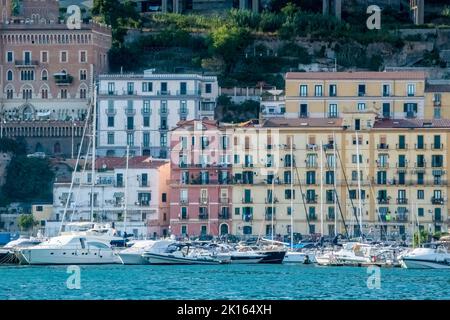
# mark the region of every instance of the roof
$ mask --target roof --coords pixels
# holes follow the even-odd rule
[[[384,129],[393,128],[391,129],[400,128],[450,128],[450,119],[434,119],[430,120],[418,119],[382,119],[384,120],[379,120],[375,122],[373,128],[376,129]]]
[[[407,71],[391,72],[368,72],[364,71],[360,72],[354,72],[348,71],[350,72],[290,72],[286,73],[286,80],[354,80],[425,80],[426,74],[425,72],[420,72],[416,71],[412,72]]]
[[[450,84],[427,84],[425,88],[425,92],[450,92]]]
[[[280,127],[278,128],[287,127],[342,127],[342,118],[335,118],[331,119],[327,118],[294,118],[290,119],[280,118],[271,118],[266,120],[262,123],[261,127],[265,128],[272,127]]]

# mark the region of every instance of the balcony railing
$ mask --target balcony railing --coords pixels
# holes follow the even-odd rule
[[[306,203],[311,204],[316,204],[317,202],[317,197],[313,198],[306,198]]]
[[[182,220],[188,220],[189,219],[188,215],[181,215],[179,219]]]
[[[201,220],[207,220],[208,218],[208,214],[206,213],[202,213],[204,214],[199,214],[198,218]]]
[[[431,149],[434,150],[441,150],[443,149],[443,145],[442,143],[438,144],[433,144],[435,143],[431,144]]]
[[[425,150],[427,146],[426,144],[415,144],[415,149],[418,150]]]
[[[269,213],[266,213],[265,216],[265,220],[267,221],[271,221],[272,219],[273,216],[274,221],[276,216],[274,213],[273,215]]]
[[[377,149],[384,150],[385,150],[389,149],[389,145],[385,143],[381,143],[377,145]]]
[[[377,198],[378,202],[378,204],[389,204],[389,199],[387,198]]]
[[[73,82],[73,78],[71,75],[67,74],[63,75],[64,74],[59,75],[59,74],[54,76],[56,85],[69,85]]]
[[[15,60],[15,66],[18,67],[34,67],[39,65],[39,61],[35,60]]]
[[[432,218],[433,222],[443,222],[443,220],[442,216],[433,215]]]
[[[221,205],[222,204],[228,204],[229,202],[229,198],[227,197],[221,197],[219,201]]]
[[[408,144],[404,143],[406,144],[396,144],[396,149],[400,150],[404,150],[408,149]]]
[[[327,214],[326,216],[326,220],[329,221],[334,221],[335,219],[335,215],[333,214]]]
[[[242,217],[243,221],[248,222],[253,220],[253,214],[243,214]]]
[[[171,92],[168,90],[162,90],[164,91],[158,90],[157,93],[157,95],[161,95],[166,96],[171,95]]]
[[[136,109],[132,108],[127,108],[129,107],[125,108],[125,112],[127,116],[134,116],[136,113]]]
[[[253,198],[242,198],[242,203],[248,204],[253,203]]]
[[[117,110],[114,108],[107,108],[105,111],[108,116],[113,116],[117,114]]]
[[[406,198],[397,198],[397,204],[406,204],[408,203],[408,199]]]
[[[180,199],[179,202],[181,205],[187,205],[189,203],[188,199]]]
[[[403,214],[398,215],[396,217],[396,221],[403,222],[407,222],[408,220],[408,216]]]
[[[137,95],[137,91],[133,90],[123,90],[122,93],[122,95]]]
[[[199,203],[202,204],[207,204],[209,202],[208,198],[204,197],[200,197],[199,199]]]
[[[222,220],[226,220],[230,219],[230,214],[228,213],[219,213],[218,216],[219,219]]]
[[[308,214],[309,220],[312,221],[316,221],[317,219],[317,215],[315,214]]]
[[[273,203],[277,203],[279,202],[277,198],[278,197],[273,197],[273,200],[272,198],[268,197],[270,198],[265,198],[265,202],[266,204],[270,204],[272,203],[272,199],[273,201]]]
[[[435,205],[443,205],[444,203],[444,199],[441,197],[437,198],[439,197],[432,197],[431,199],[431,203]]]

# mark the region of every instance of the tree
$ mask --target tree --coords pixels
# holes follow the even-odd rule
[[[6,180],[2,190],[3,196],[10,202],[52,201],[52,186],[54,178],[54,173],[51,169],[50,164],[47,159],[28,158],[25,156],[14,156],[9,164],[7,168]]]
[[[33,215],[29,214],[21,214],[18,218],[18,225],[22,231],[29,231],[36,223],[34,219]]]
[[[0,141],[0,152],[10,152],[17,155],[24,155],[26,152],[26,143],[24,139],[18,140],[16,140],[8,138],[1,138]]]
[[[223,25],[212,32],[209,39],[210,46],[210,50],[213,54],[218,56],[222,58],[225,63],[226,67],[226,72],[229,73],[233,68],[236,63],[243,55],[244,50],[250,42],[250,33],[246,29],[235,26],[231,26]]]

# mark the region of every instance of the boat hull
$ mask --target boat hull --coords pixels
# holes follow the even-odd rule
[[[122,264],[127,265],[142,265],[149,264],[148,260],[144,259],[140,253],[119,253],[117,254]]]
[[[287,252],[283,260],[283,263],[288,264],[311,264],[316,262],[315,256],[312,254],[301,252]]]
[[[57,265],[80,264],[113,264],[120,263],[119,259],[112,250],[104,250],[100,249],[92,250],[70,249],[49,249],[20,249],[15,253],[21,264],[40,265]]]
[[[403,258],[402,261],[402,266],[409,269],[450,269],[450,260],[441,260],[443,261],[435,260],[420,259],[414,258]]]
[[[286,251],[261,251],[257,253],[260,253],[265,255],[259,262],[259,263],[270,264],[279,264],[283,263],[284,258],[286,254]]]
[[[203,260],[188,258],[177,257],[169,255],[166,255],[156,254],[147,253],[143,255],[143,258],[147,260],[150,264],[163,265],[183,265],[206,264],[220,264],[220,261],[216,260]]]

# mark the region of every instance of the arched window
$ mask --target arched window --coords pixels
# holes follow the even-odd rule
[[[12,70],[8,70],[7,73],[7,81],[13,81],[13,72]]]
[[[41,76],[41,80],[43,81],[47,81],[48,79],[48,72],[45,68],[43,71],[42,69]]]
[[[61,147],[59,142],[56,142],[54,145],[54,153],[57,154],[61,153]]]
[[[220,235],[227,235],[229,233],[229,229],[227,224],[222,224],[220,227]]]

